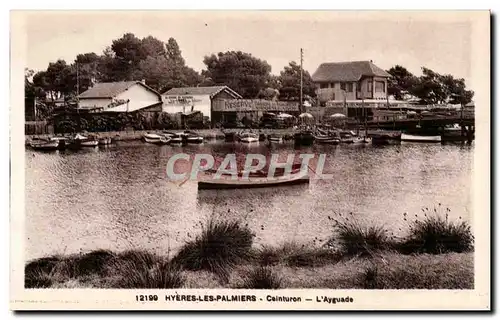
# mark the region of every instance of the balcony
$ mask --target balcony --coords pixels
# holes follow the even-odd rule
[[[365,99],[373,99],[373,93],[371,92],[363,92],[357,91],[356,94],[356,99],[360,99],[358,100]]]

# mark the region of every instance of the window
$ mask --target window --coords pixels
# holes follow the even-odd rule
[[[353,83],[347,83],[347,92],[353,92]]]
[[[328,84],[324,83],[321,83],[320,85],[320,89],[323,89],[328,88]]]
[[[356,90],[357,92],[361,92],[361,90],[362,82],[358,82],[356,86]]]
[[[376,81],[375,84],[375,92],[385,92],[385,82],[381,81]]]
[[[369,92],[373,92],[373,83],[372,81],[368,81],[367,84],[368,84],[368,88],[367,91]]]
[[[340,87],[342,90],[346,90],[346,83],[344,83],[342,82],[340,86]]]

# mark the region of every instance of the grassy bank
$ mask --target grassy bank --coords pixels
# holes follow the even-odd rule
[[[29,262],[25,267],[25,286],[29,288],[65,288],[69,287],[126,288],[255,288],[259,289],[296,288],[420,289],[469,289],[474,287],[473,237],[469,225],[463,221],[449,221],[447,216],[425,214],[423,219],[411,221],[405,237],[396,238],[383,228],[365,225],[350,216],[343,219],[333,218],[332,238],[323,246],[315,246],[290,242],[276,247],[267,246],[257,247],[253,245],[254,234],[247,226],[237,221],[223,221],[211,220],[202,227],[202,232],[194,239],[186,243],[173,257],[169,257],[135,250],[116,253],[100,250],[78,255],[48,257]]]

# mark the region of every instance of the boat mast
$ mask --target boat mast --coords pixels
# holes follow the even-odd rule
[[[76,62],[76,95],[77,109],[78,111],[79,103],[79,72],[78,63],[76,60],[75,64]]]
[[[303,108],[303,50],[301,47],[300,52],[300,103],[299,110],[300,112],[304,112],[302,108]]]

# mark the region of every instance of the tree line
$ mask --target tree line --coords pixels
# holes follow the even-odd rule
[[[474,91],[467,90],[464,78],[455,78],[449,74],[440,74],[426,67],[422,67],[422,75],[417,77],[402,66],[397,65],[386,71],[391,75],[388,82],[388,94],[393,96],[398,100],[404,100],[407,98],[416,98],[421,104],[438,104],[445,103],[466,105],[471,102],[474,96]]]
[[[145,80],[147,85],[160,92],[164,92],[174,87],[228,85],[246,99],[274,97],[278,89],[280,99],[293,100],[299,98],[300,66],[293,61],[277,76],[271,74],[271,67],[266,61],[240,51],[221,52],[204,57],[205,70],[200,73],[187,66],[177,41],[171,37],[166,43],[152,36],[141,39],[129,32],[120,38],[115,40],[99,55],[94,52],[79,54],[71,64],[61,59],[50,63],[46,70],[36,72],[25,69],[25,89],[26,97],[53,100],[63,97],[71,99],[79,92],[83,92],[97,82],[105,82],[139,80]],[[309,72],[303,71],[304,94],[314,96],[314,86]]]
[[[240,51],[227,51],[209,55],[204,57],[205,70],[200,73],[187,66],[177,41],[171,37],[166,43],[150,35],[141,39],[130,32],[115,40],[100,55],[93,52],[78,54],[73,62],[69,63],[63,60],[49,63],[47,69],[35,72],[29,69],[25,69],[25,93],[26,103],[31,104],[36,96],[40,103],[48,105],[53,101],[62,97],[66,100],[73,100],[77,93],[83,92],[98,82],[105,82],[135,80],[145,80],[147,85],[162,93],[174,87],[227,85],[245,98],[250,99],[259,98],[298,101],[300,96],[300,66],[293,60],[277,75],[271,74],[271,67],[266,61]],[[388,70],[391,75],[388,85],[388,93],[401,100],[410,96],[418,99],[423,103],[430,104],[447,102],[465,104],[471,101],[474,93],[466,88],[464,79],[456,79],[450,75],[442,75],[427,68],[422,68],[423,76],[417,77],[401,66],[397,65]],[[303,93],[306,98],[315,97],[315,86],[309,73],[303,70]],[[41,110],[47,114],[51,111]]]

